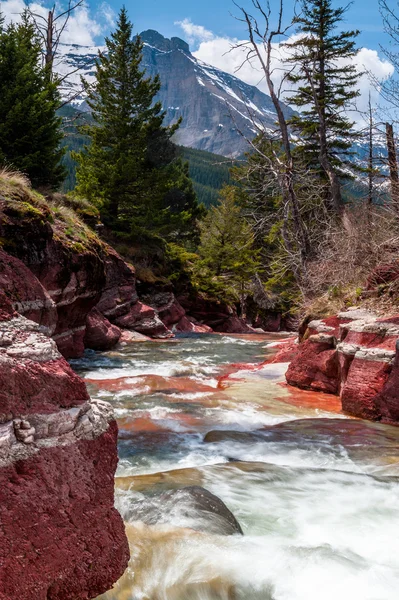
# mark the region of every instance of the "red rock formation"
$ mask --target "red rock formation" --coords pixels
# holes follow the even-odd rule
[[[392,369],[381,392],[377,396],[375,399],[375,404],[378,411],[384,421],[390,422],[399,423],[399,341],[396,342],[396,354]]]
[[[286,378],[288,383],[301,388],[340,394],[342,403],[342,409],[349,414],[366,419],[391,421],[399,421],[399,395],[396,351],[399,334],[398,318],[379,319],[373,314],[357,310],[350,310],[333,318],[310,322],[296,356],[289,367]]]
[[[198,323],[192,318],[185,316],[183,316],[175,326],[174,331],[182,333],[212,333],[213,330],[208,326],[203,324]]]
[[[57,311],[54,303],[45,289],[29,269],[19,260],[11,256],[0,249],[0,287],[4,292],[12,303],[16,311],[27,318],[34,321],[42,326],[51,334],[55,331],[57,320]]]
[[[86,327],[84,341],[85,347],[96,350],[108,350],[112,348],[117,344],[121,337],[121,330],[116,326],[111,324],[105,316],[95,307],[88,315],[86,319]]]
[[[240,334],[251,333],[255,333],[255,330],[250,326],[242,319],[235,314],[233,314],[228,318],[221,324],[215,326],[214,330],[221,333],[236,333]]]
[[[267,361],[271,363],[279,363],[292,362],[297,355],[299,351],[299,346],[296,339],[289,339],[288,340],[284,340],[278,343],[277,349],[276,353],[271,360]]]
[[[91,402],[84,384],[60,355],[53,340],[40,333],[40,326],[14,313],[4,294],[0,295],[0,429],[0,600],[76,600],[93,598],[110,588],[127,566],[129,552],[121,517],[115,509],[113,499],[113,478],[117,461],[116,443],[117,429],[110,406],[102,402]]]
[[[206,325],[216,332],[235,333],[253,333],[254,329],[248,325],[240,318],[232,307],[223,302],[211,301],[200,296],[193,298],[186,296],[179,296],[178,300],[180,304],[190,316],[194,318],[196,322]]]
[[[168,329],[160,319],[154,308],[138,302],[130,308],[129,312],[121,316],[114,320],[114,323],[120,327],[127,329],[132,329],[144,335],[156,338],[165,339],[163,338],[173,337],[173,333]]]
[[[334,337],[329,335],[322,334],[318,335],[313,335],[307,340],[303,342],[298,356],[291,362],[287,372],[286,378],[288,383],[303,389],[309,389],[331,393],[337,393],[339,388],[338,373],[339,370],[336,351],[334,347]]]
[[[64,357],[69,358],[82,356],[85,346],[97,349],[109,349],[118,342],[120,336],[118,327],[111,325],[121,319],[124,326],[153,337],[171,337],[171,333],[151,307],[151,314],[144,315],[137,297],[135,272],[113,249],[102,242],[91,232],[83,231],[85,244],[70,239],[64,222],[53,221],[53,216],[44,202],[37,208],[31,207],[28,212],[30,218],[22,218],[23,205],[0,198],[0,237],[6,241],[5,250],[0,250],[0,285],[10,299],[15,309],[21,314],[41,325],[52,335]],[[165,317],[168,322],[177,321],[184,315],[184,310],[176,302]]]

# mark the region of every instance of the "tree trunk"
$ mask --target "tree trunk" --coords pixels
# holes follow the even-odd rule
[[[264,69],[267,83],[270,95],[277,114],[279,126],[282,138],[282,142],[286,158],[286,165],[285,172],[283,176],[283,192],[288,200],[291,207],[294,224],[297,232],[301,248],[302,263],[309,257],[311,249],[308,234],[300,214],[298,201],[294,187],[293,182],[294,169],[287,123],[279,100],[275,92],[274,85],[271,76],[270,68]],[[269,49],[269,56],[271,56],[271,49]]]
[[[393,128],[392,124],[386,122],[386,135],[387,139],[388,159],[390,174],[391,191],[392,201],[395,209],[399,214],[399,177],[397,157],[396,148],[394,137]]]
[[[51,74],[53,70],[53,46],[54,24],[54,13],[52,9],[48,14],[46,34],[46,47],[45,64],[48,69],[48,72]]]
[[[367,200],[368,210],[369,216],[372,206],[373,202],[374,182],[374,167],[373,144],[373,125],[374,127],[373,118],[371,100],[369,95],[369,146],[368,169],[368,195]]]

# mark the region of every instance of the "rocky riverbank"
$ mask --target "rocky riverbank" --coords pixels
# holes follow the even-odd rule
[[[232,333],[251,332],[251,327],[238,318],[234,309],[221,302],[210,302],[204,299],[175,298],[172,285],[152,286],[144,288],[139,299],[134,268],[120,257],[115,250],[99,238],[73,210],[51,205],[30,189],[17,186],[7,197],[0,195],[0,286],[16,311],[27,318],[41,325],[44,331],[54,339],[61,354],[68,359],[81,356],[85,348],[108,350],[118,343],[125,329],[156,339],[166,339],[173,336],[173,332],[197,332],[224,331]]]
[[[122,520],[114,505],[114,476],[117,464],[117,425],[110,405],[100,401],[91,401],[84,383],[71,369],[65,359],[83,356],[84,349],[105,350],[139,339],[167,339],[174,336],[174,331],[211,332],[211,327],[206,324],[206,302],[202,323],[176,300],[171,286],[150,289],[139,299],[135,270],[94,232],[96,217],[79,205],[73,210],[64,204],[62,199],[48,201],[20,182],[3,182],[0,191],[0,514],[0,600],[74,600],[93,598],[110,588],[128,566],[129,550]],[[215,302],[207,316],[216,329],[250,331],[230,307]]]
[[[114,507],[114,475],[117,463],[117,427],[110,404],[91,401],[83,381],[75,375],[51,338],[44,333],[41,326],[16,313],[4,294],[0,292],[0,508],[2,526],[0,530],[0,599],[39,600],[89,599],[110,588],[126,568],[129,553],[122,519]]]
[[[342,403],[342,410],[346,413],[360,418],[391,423],[399,423],[399,316],[380,317],[367,310],[353,308],[326,319],[310,321],[302,332],[302,337],[288,369],[286,377],[288,384],[304,389],[340,395]]]

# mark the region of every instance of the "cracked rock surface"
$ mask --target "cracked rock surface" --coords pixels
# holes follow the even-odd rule
[[[398,361],[399,321],[398,316],[382,319],[368,311],[352,308],[333,317],[310,322],[299,349],[287,372],[287,382],[292,386],[341,395],[343,412],[362,418],[399,423],[399,365]]]
[[[109,589],[127,567],[129,552],[122,519],[114,507],[114,475],[117,464],[117,427],[111,406],[106,402],[90,400],[84,383],[72,370],[60,353],[54,340],[47,336],[43,326],[15,313],[5,296],[0,291],[0,600],[76,600],[94,598]]]

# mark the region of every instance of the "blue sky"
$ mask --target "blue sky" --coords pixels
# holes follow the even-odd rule
[[[135,25],[136,30],[155,29],[167,37],[175,35],[184,38],[184,34],[176,22],[188,19],[195,24],[200,25],[220,36],[241,37],[244,33],[244,26],[233,18],[229,13],[238,13],[231,0],[127,0],[126,4],[131,18]],[[377,49],[383,35],[383,30],[377,0],[355,0],[347,14],[347,20],[344,26],[348,28],[356,28],[362,31],[359,39],[359,43],[370,48]],[[109,3],[116,12],[122,4],[118,1],[113,0]],[[285,2],[288,15],[294,2],[290,0]],[[333,3],[338,7],[346,4],[345,0],[338,0]],[[271,0],[271,7],[279,3],[275,0]],[[247,7],[251,3],[246,1]]]
[[[146,29],[155,29],[166,37],[178,36],[189,42],[191,49],[198,59],[239,77],[251,85],[256,85],[267,93],[267,88],[260,71],[253,65],[246,65],[237,72],[237,67],[243,63],[242,50],[230,51],[235,41],[248,39],[245,25],[234,18],[232,14],[239,15],[239,10],[234,5],[233,0],[125,0],[129,15],[135,26],[135,32],[140,32]],[[359,51],[353,59],[359,72],[371,72],[377,80],[382,80],[393,73],[393,68],[380,51],[380,44],[387,45],[388,41],[383,31],[382,21],[378,8],[378,0],[354,0],[346,14],[346,21],[341,25],[345,29],[357,29],[361,30],[358,40]],[[79,44],[84,46],[101,45],[105,36],[111,31],[115,23],[116,15],[124,0],[86,0],[86,5],[75,11],[63,36],[63,41],[67,44]],[[361,95],[357,102],[357,108],[361,111],[366,110],[370,92],[374,102],[379,104],[379,94],[366,75],[360,77],[359,88]],[[0,7],[8,20],[16,20],[24,8],[24,0],[0,0]],[[284,51],[277,43],[273,56],[276,85],[282,72],[281,68]],[[46,15],[48,8],[54,0],[30,0],[34,12]],[[288,21],[293,13],[294,0],[284,0],[285,11]],[[345,6],[346,0],[333,0],[333,7]],[[252,6],[251,0],[236,0],[248,8]],[[280,0],[270,0],[272,10],[278,8]],[[68,0],[56,0],[61,10]],[[397,0],[388,0],[391,7],[397,6]]]
[[[155,29],[167,37],[178,36],[187,39],[187,35],[177,23],[186,19],[192,23],[214,33],[216,37],[241,38],[245,35],[245,26],[233,18],[232,13],[239,14],[232,0],[124,0],[136,32],[148,29]],[[78,19],[74,18],[70,32],[72,40],[84,44],[90,41],[101,45],[104,36],[112,27],[112,19],[123,4],[123,0],[86,0],[86,7],[80,10]],[[344,28],[360,28],[359,45],[378,50],[380,42],[386,42],[378,7],[378,0],[354,0],[347,13],[347,18]],[[24,0],[0,0],[0,7],[6,16],[17,15],[22,9]],[[39,12],[45,11],[45,7],[53,4],[53,0],[28,0]],[[286,15],[291,15],[294,0],[284,0]],[[337,7],[347,4],[346,0],[333,0],[333,5]],[[279,5],[279,0],[270,0],[272,9]],[[193,50],[197,49],[200,40],[192,40]],[[247,6],[251,7],[251,0],[238,0]],[[66,0],[56,0],[61,7],[66,4]],[[396,0],[388,0],[393,7],[397,4]]]

